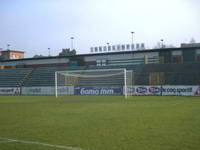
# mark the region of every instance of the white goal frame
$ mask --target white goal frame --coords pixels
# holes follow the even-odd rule
[[[127,69],[125,68],[120,68],[118,69],[98,69],[82,70],[78,70],[62,71],[56,71],[55,74],[55,95],[57,99],[58,95],[58,73],[72,73],[76,74],[76,71],[77,72],[92,72],[99,71],[97,72],[104,71],[122,71],[124,75],[124,83],[123,90],[125,98],[126,100],[128,96],[127,89]],[[117,75],[117,73],[116,74],[112,74],[109,76],[111,76]],[[81,78],[81,74],[78,74],[76,75],[79,75]],[[92,76],[95,77],[95,76],[96,75]],[[102,77],[101,74],[100,77]],[[105,74],[104,76],[106,76]]]

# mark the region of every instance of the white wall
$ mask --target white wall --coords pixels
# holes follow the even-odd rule
[[[140,58],[144,58],[145,55],[149,57],[154,57],[159,56],[159,53],[157,52],[142,52],[140,53],[128,53],[114,54],[110,53],[99,55],[84,56],[84,60],[87,62],[99,60],[120,60],[127,59]],[[21,60],[14,61],[0,62],[0,65],[9,66],[20,65],[27,64],[25,65],[40,64],[47,64],[64,63],[68,63],[69,61],[69,59],[67,58],[53,58],[51,59],[41,59]]]
[[[86,62],[89,61],[104,60],[102,59],[111,60],[115,60],[128,59],[132,59],[133,58],[133,54],[109,54],[109,53],[105,55],[99,55],[85,56],[85,60]]]
[[[127,59],[140,58],[144,58],[144,56],[152,57],[156,57],[159,56],[159,52],[143,52],[141,53],[130,53],[122,54],[124,53],[120,54],[109,54],[109,53],[105,55],[99,55],[85,56],[85,60],[86,62],[89,61],[104,60],[102,59],[111,60],[118,60]]]
[[[47,64],[62,63],[68,63],[69,61],[69,59],[67,58],[56,58],[52,59],[39,59],[25,60],[27,59],[23,60],[10,61],[6,62],[1,62],[0,65],[9,66],[20,65],[24,64],[28,65],[37,64]]]
[[[156,57],[159,56],[159,52],[144,52],[142,53],[134,53],[134,58],[144,58],[144,56],[152,57]]]

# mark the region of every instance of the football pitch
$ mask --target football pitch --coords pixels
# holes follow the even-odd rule
[[[56,99],[54,96],[0,96],[0,150],[86,150],[196,150],[200,149],[200,97],[156,96],[138,96],[130,97],[126,100],[120,96],[64,96]]]

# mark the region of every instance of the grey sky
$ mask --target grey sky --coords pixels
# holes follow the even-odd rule
[[[70,37],[74,36],[74,46],[78,51],[78,53],[88,53],[91,46],[103,46],[108,42],[111,44],[118,44],[131,43],[131,31],[135,31],[134,38],[134,42],[145,43],[147,47],[153,47],[162,37],[165,44],[172,44],[176,46],[183,42],[188,42],[193,37],[198,42],[200,42],[200,22],[199,18],[200,10],[200,0],[0,0],[0,47],[5,49],[7,44],[11,44],[11,49],[23,50],[26,51],[26,56],[29,57],[38,54],[48,55],[48,50],[46,49],[50,46],[52,55],[57,55],[61,48],[70,47]]]

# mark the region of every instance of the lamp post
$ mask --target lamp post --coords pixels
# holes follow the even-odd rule
[[[159,40],[161,41],[161,48],[165,48],[164,47],[163,43],[164,39]]]
[[[48,48],[49,55],[50,57],[50,48]]]
[[[74,37],[69,38],[71,39],[71,50],[73,50],[73,43]]]
[[[107,49],[109,52],[109,42],[107,42]]]
[[[132,31],[131,34],[131,50],[133,50],[133,34],[136,33]]]
[[[7,50],[9,50],[10,44],[7,44]]]

